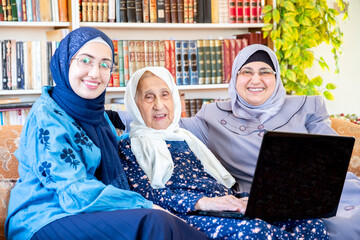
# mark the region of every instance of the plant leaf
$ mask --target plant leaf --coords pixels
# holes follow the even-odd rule
[[[332,83],[328,83],[326,86],[326,89],[331,90],[333,90],[337,88],[337,86],[336,85]]]
[[[324,95],[326,99],[330,100],[334,100],[334,97],[332,93],[328,91],[324,91],[323,94]]]

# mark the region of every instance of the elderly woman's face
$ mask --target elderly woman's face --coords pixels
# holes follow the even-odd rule
[[[162,129],[167,129],[172,122],[174,118],[174,103],[172,95],[170,90],[166,83],[160,78],[156,76],[150,76],[145,78],[140,81],[137,87],[135,101],[138,107],[142,117],[146,125],[151,128],[159,130]]]
[[[236,89],[239,95],[248,103],[255,106],[263,104],[273,93],[275,89],[276,85],[276,80],[275,75],[271,67],[267,64],[263,62],[250,62],[242,67],[238,73],[236,85]]]
[[[90,42],[92,43],[85,44],[79,51],[72,59],[70,64],[69,73],[69,82],[71,87],[76,94],[81,97],[87,99],[93,99],[97,98],[100,94],[104,92],[107,86],[110,79],[111,64],[112,54],[111,49],[106,45],[102,43],[94,42]]]

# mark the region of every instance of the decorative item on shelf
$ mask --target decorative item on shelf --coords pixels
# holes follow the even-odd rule
[[[324,90],[323,80],[320,75],[311,79],[307,76],[305,70],[313,66],[315,60],[323,70],[329,70],[329,66],[323,58],[315,59],[312,48],[318,46],[323,42],[331,44],[335,62],[335,73],[339,73],[339,55],[341,51],[343,33],[340,28],[338,19],[339,11],[329,7],[326,0],[320,0],[316,1],[310,0],[280,0],[276,2],[276,7],[269,5],[264,6],[263,10],[265,26],[262,28],[265,38],[268,34],[273,41],[275,47],[277,56],[279,60],[281,72],[281,77],[284,83],[285,88],[288,94],[307,95],[318,95],[322,94],[329,100],[334,100],[333,94],[329,92],[337,87],[332,83],[327,83]],[[335,0],[341,11],[345,9],[346,0]],[[346,8],[343,20],[347,18],[347,10]]]

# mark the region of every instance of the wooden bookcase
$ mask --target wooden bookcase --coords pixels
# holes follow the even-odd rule
[[[0,22],[0,39],[14,39],[20,41],[24,41],[37,40],[46,41],[46,32],[62,28],[67,28],[70,30],[85,26],[95,27],[105,32],[110,38],[120,40],[165,40],[169,39],[180,40],[184,40],[214,38],[230,38],[234,35],[244,33],[250,31],[259,31],[263,25],[262,23],[256,23],[246,24],[242,23],[236,24],[189,24],[145,23],[112,23],[106,22],[102,23],[96,22],[79,22],[79,0],[68,0],[68,8],[69,22]],[[209,84],[207,85],[195,85],[179,86],[180,91],[185,93],[186,98],[228,98],[227,88],[228,84]],[[0,90],[0,98],[18,97],[23,101],[32,101],[36,99],[40,96],[41,90]],[[112,97],[123,97],[125,90],[124,86],[119,88],[108,88],[105,102],[109,103]],[[272,4],[273,0],[266,0],[264,4]]]

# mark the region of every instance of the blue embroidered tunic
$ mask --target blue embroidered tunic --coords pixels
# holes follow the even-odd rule
[[[152,208],[152,202],[145,199],[138,193],[113,187],[112,185],[105,185],[94,177],[96,170],[99,166],[101,159],[100,150],[73,119],[63,111],[49,95],[50,87],[44,87],[41,96],[32,107],[22,131],[20,145],[15,154],[19,162],[19,172],[20,178],[11,192],[7,217],[5,228],[7,239],[30,239],[35,232],[47,224],[59,218],[83,212],[109,211],[122,209],[143,208]]]
[[[174,162],[174,170],[171,178],[166,184],[165,188],[157,189],[152,188],[146,175],[142,170],[136,160],[131,150],[130,141],[127,134],[119,143],[119,153],[132,190],[138,192],[148,199],[159,205],[187,221],[190,225],[207,234],[210,238],[219,239],[322,239],[328,239],[328,235],[325,227],[322,221],[317,219],[300,220],[277,222],[271,224],[259,219],[246,220],[188,215],[188,212],[196,210],[194,208],[197,201],[204,196],[209,197],[223,196],[229,194],[233,194],[233,191],[220,184],[208,174],[204,170],[200,162],[184,141],[167,141],[167,145]]]

